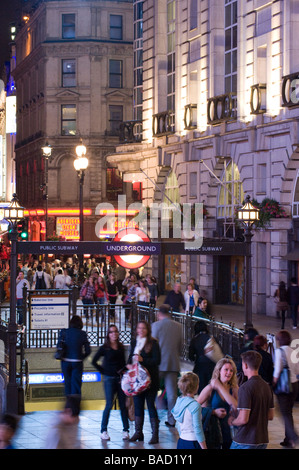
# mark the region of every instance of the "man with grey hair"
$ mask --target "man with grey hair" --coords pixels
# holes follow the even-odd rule
[[[183,332],[182,325],[171,318],[170,305],[164,304],[160,306],[158,313],[158,320],[152,324],[152,336],[158,340],[161,351],[161,362],[159,367],[160,377],[164,382],[164,386],[166,391],[168,412],[166,426],[171,427],[175,427],[175,420],[171,412],[176,402],[177,396],[177,381],[180,370],[180,359],[183,342]]]

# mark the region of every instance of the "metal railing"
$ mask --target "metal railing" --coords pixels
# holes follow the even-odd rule
[[[80,302],[73,303],[70,312],[70,316],[77,313],[82,319],[84,329],[87,333],[91,346],[99,346],[104,343],[107,333],[110,324],[115,324],[120,332],[120,340],[124,345],[129,345],[135,334],[137,323],[141,320],[145,320],[152,324],[157,318],[158,309],[151,306],[139,306],[134,303],[130,305],[126,306],[122,304],[99,304],[85,305]],[[204,319],[211,335],[213,335],[221,347],[223,353],[231,356],[234,360],[238,360],[240,350],[243,345],[243,331],[234,327],[235,326],[217,321],[213,319]],[[30,312],[27,308],[27,323],[25,344],[27,348],[55,348],[58,340],[59,329],[34,329],[30,328]],[[193,317],[184,313],[172,312],[172,318],[183,325],[183,341],[182,360],[188,361],[189,349],[189,345],[194,333],[194,325],[200,319],[197,317]]]

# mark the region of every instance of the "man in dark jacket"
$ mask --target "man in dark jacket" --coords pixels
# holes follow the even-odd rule
[[[83,331],[83,324],[80,316],[74,315],[70,321],[69,328],[61,330],[58,342],[58,346],[63,340],[65,344],[65,352],[61,362],[61,369],[64,376],[65,390],[65,395],[77,395],[81,396],[81,392],[83,368],[83,361],[91,352],[90,344],[87,335],[86,331]]]
[[[161,360],[159,368],[160,379],[163,380],[167,398],[168,414],[167,420],[165,423],[167,427],[175,427],[175,421],[171,411],[176,403],[177,395],[177,382],[180,371],[180,357],[182,352],[183,340],[183,333],[182,326],[179,322],[172,320],[169,305],[165,304],[160,306],[158,314],[158,320],[152,324],[152,335],[158,340],[161,351]]]
[[[167,295],[165,300],[165,304],[169,305],[174,312],[180,312],[181,308],[185,311],[186,306],[184,297],[181,291],[181,287],[179,283],[175,283],[174,286],[173,290],[169,291]]]

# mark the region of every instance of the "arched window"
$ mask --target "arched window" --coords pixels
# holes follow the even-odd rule
[[[237,166],[234,162],[230,161],[224,165],[225,167],[222,178],[222,183],[220,187],[218,199],[217,214],[217,219],[230,219],[234,218],[235,212],[235,208],[241,205],[243,201],[244,197],[244,193],[240,177],[239,171]]]
[[[168,175],[164,191],[164,197],[163,202],[167,205],[171,205],[171,201],[173,203],[180,203],[179,187],[177,178],[174,172],[172,170]]]

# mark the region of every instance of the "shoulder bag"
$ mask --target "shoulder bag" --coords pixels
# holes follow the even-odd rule
[[[142,366],[141,366],[139,362],[133,363],[133,367],[123,374],[121,381],[121,387],[126,396],[132,397],[138,395],[144,391],[149,387],[151,383],[151,379],[149,374],[147,370]]]
[[[216,363],[221,359],[225,356],[224,355],[219,345],[216,341],[214,337],[211,337],[206,344],[205,349],[204,347],[205,352],[205,356],[207,357],[215,363]]]
[[[281,372],[277,383],[274,389],[274,393],[277,395],[282,394],[288,394],[292,392],[292,384],[290,378],[290,370],[287,361],[285,353],[282,348],[279,348],[281,351],[283,363],[283,368]]]
[[[65,332],[65,330],[62,330],[60,339],[59,340],[57,345],[57,349],[54,357],[55,357],[56,360],[61,360],[65,357],[66,351]]]

